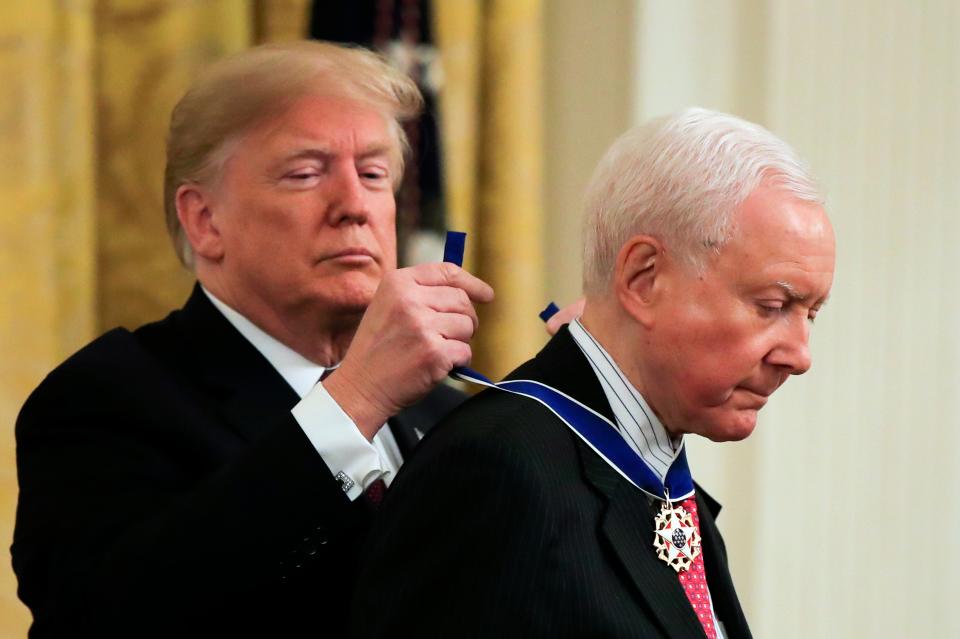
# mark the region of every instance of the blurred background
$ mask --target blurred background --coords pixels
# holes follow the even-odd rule
[[[551,298],[563,304],[578,297],[580,277],[579,221],[581,193],[602,151],[628,126],[692,104],[726,111],[763,124],[795,146],[821,180],[838,237],[838,266],[832,299],[813,330],[814,370],[788,384],[768,406],[755,435],[740,444],[689,441],[693,475],[726,506],[720,518],[740,595],[756,637],[960,637],[960,417],[958,241],[960,237],[960,3],[948,0],[327,0],[6,0],[0,4],[0,489],[0,544],[9,547],[17,495],[13,427],[19,406],[47,372],[90,339],[116,324],[134,327],[183,304],[192,278],[179,268],[163,227],[161,187],[165,130],[170,109],[200,68],[226,54],[260,42],[315,36],[372,45],[417,77],[435,110],[410,128],[417,159],[400,195],[399,224],[406,262],[439,259],[443,227],[468,231],[467,265],[497,288],[497,300],[483,315],[475,366],[497,377],[533,353],[547,340],[535,315]],[[0,637],[25,637],[30,615],[17,599],[8,553],[0,563]]]

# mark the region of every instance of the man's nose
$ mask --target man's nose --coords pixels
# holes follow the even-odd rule
[[[809,370],[812,364],[812,360],[809,347],[810,323],[805,317],[792,317],[788,325],[784,327],[784,332],[777,344],[770,352],[767,357],[767,363],[784,368],[790,375],[800,375]]]
[[[361,178],[354,167],[343,167],[336,171],[329,196],[331,224],[336,225],[344,223],[365,223],[369,215],[366,191]]]

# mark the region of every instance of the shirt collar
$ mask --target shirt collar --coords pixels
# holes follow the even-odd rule
[[[222,313],[229,323],[241,333],[268,361],[278,372],[293,390],[302,398],[315,386],[326,368],[314,363],[279,341],[261,329],[240,313],[223,302],[201,285],[201,288],[216,308]]]
[[[599,381],[614,414],[617,428],[626,442],[663,481],[670,466],[682,449],[682,437],[673,440],[661,422],[640,393],[629,380],[606,350],[586,329],[577,318],[569,326],[570,333],[590,364]]]

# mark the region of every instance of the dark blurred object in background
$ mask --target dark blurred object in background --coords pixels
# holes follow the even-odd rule
[[[437,103],[442,81],[438,49],[434,46],[429,0],[354,0],[350,2],[313,0],[309,34],[311,38],[346,43],[353,43],[374,49],[416,81],[425,98],[425,111],[419,118],[404,125],[412,149],[397,200],[398,257],[401,265],[439,258],[432,253],[440,250],[445,224],[445,210],[441,174],[441,152],[437,119]]]

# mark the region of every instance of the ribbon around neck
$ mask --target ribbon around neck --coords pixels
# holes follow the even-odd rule
[[[508,380],[495,383],[480,373],[467,367],[457,367],[449,374],[453,378],[526,397],[542,404],[564,423],[610,466],[636,487],[653,498],[665,501],[678,501],[693,495],[694,487],[688,464],[684,444],[669,469],[663,481],[626,442],[617,427],[608,419],[575,399],[556,389],[533,380]],[[465,234],[449,232],[443,260],[461,266],[465,242]]]

